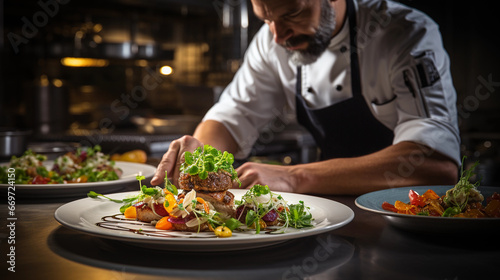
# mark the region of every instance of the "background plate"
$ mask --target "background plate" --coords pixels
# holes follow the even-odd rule
[[[211,232],[192,233],[186,232],[158,230],[148,224],[141,227],[148,231],[154,231],[158,234],[147,235],[139,234],[126,230],[116,230],[103,228],[96,225],[103,217],[118,214],[121,204],[114,203],[107,200],[86,198],[67,203],[58,208],[55,213],[55,219],[64,226],[90,235],[127,242],[134,245],[159,249],[183,251],[224,251],[237,250],[261,247],[286,241],[291,239],[314,235],[329,231],[347,225],[354,217],[354,212],[348,207],[335,201],[313,196],[275,192],[282,195],[289,204],[295,204],[302,200],[309,207],[315,223],[315,227],[307,229],[288,229],[284,234],[267,234],[263,232],[257,235],[254,231],[246,232],[234,232],[231,238],[218,238]],[[138,192],[126,192],[109,195],[110,198],[121,199]],[[235,195],[235,199],[239,200],[246,190],[234,189],[230,191]],[[121,226],[128,227],[125,221]]]
[[[395,188],[377,191],[365,194],[360,196],[355,200],[355,204],[360,208],[364,210],[383,215],[384,218],[388,220],[390,224],[398,228],[415,232],[427,233],[454,234],[458,232],[462,233],[487,231],[489,234],[495,232],[500,233],[500,218],[466,218],[436,217],[409,215],[396,213],[384,210],[381,206],[384,201],[393,204],[398,200],[408,203],[409,199],[408,194],[410,189],[422,194],[429,189],[433,190],[440,196],[445,194],[447,190],[455,186],[446,186],[419,186]],[[491,187],[481,186],[477,188],[483,195],[485,199],[490,196],[495,192],[500,192],[500,188],[496,187]]]
[[[142,183],[149,182],[157,168],[151,165],[137,163],[116,161],[114,166],[121,169],[123,173],[120,179],[112,181],[83,183],[53,184],[15,184],[15,190],[16,196],[23,198],[49,198],[72,197],[80,196],[85,197],[87,193],[92,190],[101,193],[107,193],[117,191],[133,185],[139,186],[136,176],[140,174],[147,178]],[[0,188],[4,194],[7,194],[8,184],[0,184]],[[53,163],[51,160],[44,163],[49,169],[52,168]]]

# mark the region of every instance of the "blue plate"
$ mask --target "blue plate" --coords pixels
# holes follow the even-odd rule
[[[428,233],[439,233],[448,234],[458,230],[462,233],[469,232],[488,231],[489,234],[495,232],[500,234],[500,218],[461,218],[443,217],[421,216],[401,214],[382,209],[382,203],[386,201],[393,204],[398,200],[408,203],[409,199],[408,194],[411,189],[422,195],[428,188],[433,190],[440,196],[445,194],[445,192],[454,186],[445,185],[447,186],[418,186],[394,188],[372,192],[359,196],[355,201],[356,206],[367,211],[382,215],[393,226],[401,229],[415,232]],[[489,197],[495,192],[500,193],[500,188],[496,187],[491,187],[481,186],[477,188],[485,198]]]

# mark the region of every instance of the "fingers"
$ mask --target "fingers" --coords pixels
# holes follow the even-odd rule
[[[175,139],[170,145],[168,150],[163,156],[161,161],[157,167],[156,171],[151,181],[151,185],[155,186],[161,184],[164,180],[165,174],[165,170],[169,176],[173,175],[172,173],[173,167],[176,163],[180,147],[180,145]]]
[[[190,136],[184,136],[180,138],[175,140],[171,143],[167,152],[163,155],[162,159],[157,168],[154,176],[151,181],[151,186],[160,185],[164,180],[165,174],[165,170],[169,178],[173,184],[177,186],[177,183],[179,175],[179,170],[181,163],[181,159],[185,151],[192,151],[203,144],[195,138]]]
[[[268,185],[272,191],[279,191],[294,192],[297,184],[293,174],[290,168],[291,167],[248,162],[236,169],[239,178],[242,183],[241,188],[250,188],[257,184],[262,185]]]
[[[256,184],[258,184],[258,178],[259,178],[257,170],[253,167],[252,168],[252,164],[247,162],[242,165],[236,169],[238,176],[238,177],[241,182],[241,187],[242,189],[247,188],[249,188]]]

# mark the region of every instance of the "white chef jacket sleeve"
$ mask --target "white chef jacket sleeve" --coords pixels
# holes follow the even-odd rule
[[[423,29],[417,30],[407,38],[408,45],[400,45],[399,53],[394,53],[396,70],[392,72],[391,81],[396,97],[396,106],[398,113],[398,119],[394,131],[395,136],[394,143],[405,141],[412,141],[426,146],[421,149],[427,154],[438,152],[447,156],[460,165],[460,140],[456,108],[456,93],[452,83],[450,71],[449,58],[442,45],[442,41],[437,24],[429,20]]]
[[[222,123],[228,130],[237,142],[239,147],[238,152],[234,154],[236,158],[244,158],[248,156],[254,143],[259,138],[259,131],[275,117],[276,108],[282,108],[286,102],[284,96],[281,83],[277,71],[275,58],[271,54],[273,53],[272,38],[268,29],[265,25],[255,36],[248,48],[242,65],[235,75],[232,81],[224,90],[219,101],[208,111],[203,120],[214,120]]]

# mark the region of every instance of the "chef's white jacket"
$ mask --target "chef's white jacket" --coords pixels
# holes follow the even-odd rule
[[[426,153],[437,151],[460,163],[460,143],[456,107],[456,95],[449,68],[449,58],[443,47],[438,25],[423,13],[391,1],[362,0],[355,2],[358,25],[358,48],[362,93],[371,111],[380,122],[394,131],[393,144],[403,141],[411,141],[427,146],[431,150],[423,148]],[[295,112],[296,68],[289,60],[289,56],[285,49],[275,43],[267,25],[263,25],[250,44],[245,55],[244,62],[222,94],[220,99],[207,113],[203,120],[215,120],[224,124],[239,145],[239,151],[235,155],[238,159],[248,155],[261,130],[272,120],[289,112]],[[345,22],[341,30],[331,41],[329,46],[316,62],[302,67],[302,95],[311,108],[322,108],[352,97],[351,90],[349,30],[349,24]]]

